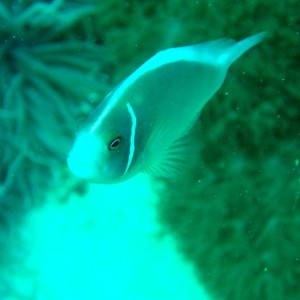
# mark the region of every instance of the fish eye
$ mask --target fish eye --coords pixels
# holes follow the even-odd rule
[[[117,137],[115,138],[110,142],[108,146],[108,150],[110,151],[118,149],[119,146],[121,142],[121,137]]]

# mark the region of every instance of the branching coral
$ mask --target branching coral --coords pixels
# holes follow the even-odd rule
[[[90,107],[103,93],[106,86],[104,78],[101,74],[105,57],[102,47],[98,45],[91,28],[88,24],[97,10],[94,5],[78,1],[68,1],[60,0],[39,2],[35,1],[7,1],[0,2],[0,129],[0,223],[1,241],[5,242],[5,234],[13,223],[16,223],[19,212],[29,209],[44,189],[50,186],[51,182],[57,179],[57,165],[63,163],[79,118],[84,113],[88,112]],[[5,255],[3,248],[0,256]]]

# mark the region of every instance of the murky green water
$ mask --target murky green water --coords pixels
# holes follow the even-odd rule
[[[271,1],[142,1],[14,1],[5,0],[0,5],[0,259],[0,299],[6,299],[164,299],[298,299],[300,272],[299,204],[300,192],[300,161],[299,43],[299,22],[297,1],[287,1],[275,4]],[[191,134],[190,159],[184,174],[172,181],[138,177],[124,184],[104,186],[89,185],[71,175],[66,164],[66,157],[77,130],[85,117],[110,90],[151,56],[163,49],[226,37],[239,40],[261,31],[269,32],[265,41],[241,57],[230,69],[223,86],[205,107]]]

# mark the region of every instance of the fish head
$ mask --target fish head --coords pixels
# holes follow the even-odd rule
[[[97,183],[112,183],[121,181],[130,177],[130,169],[133,159],[132,147],[134,142],[132,138],[133,121],[131,116],[128,111],[127,107],[117,106],[113,107],[103,101],[91,114],[85,122],[77,134],[75,141],[68,157],[68,164],[69,168],[74,175],[86,180]]]

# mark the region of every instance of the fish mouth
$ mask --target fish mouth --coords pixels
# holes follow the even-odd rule
[[[74,175],[84,180],[88,181],[92,183],[98,183],[107,184],[119,182],[121,180],[119,180],[115,178],[110,178],[100,173],[99,172],[97,168],[97,163],[92,161],[88,162],[89,161],[83,161],[71,155],[69,155],[67,159],[67,163],[70,171]]]
[[[67,159],[67,163],[70,170],[74,175],[83,179],[88,180],[92,180],[95,178],[95,174],[94,169],[95,171],[95,165],[91,162],[84,161],[79,159],[75,156],[73,155],[69,155]]]

